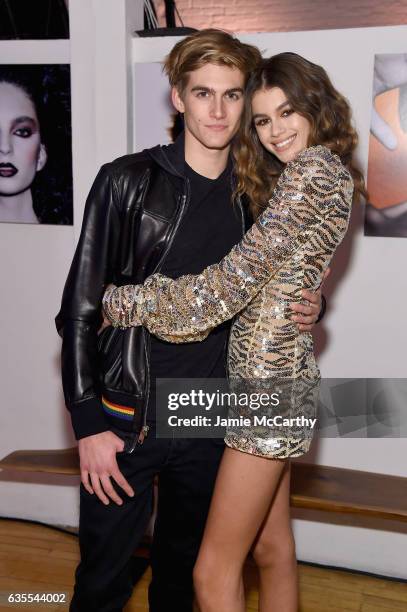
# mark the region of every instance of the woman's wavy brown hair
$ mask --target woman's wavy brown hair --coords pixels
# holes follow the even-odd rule
[[[233,148],[238,179],[236,193],[241,195],[245,193],[249,197],[251,211],[255,219],[264,209],[285,165],[262,146],[253,123],[251,107],[252,98],[257,91],[277,87],[283,90],[292,109],[307,119],[312,126],[308,146],[323,145],[339,156],[352,175],[355,185],[354,200],[367,196],[363,175],[353,163],[353,153],[359,140],[351,121],[351,109],[346,99],[333,86],[325,70],[321,67],[294,53],[286,52],[261,61],[257,69],[250,78],[247,86],[244,112],[239,134],[235,141]]]

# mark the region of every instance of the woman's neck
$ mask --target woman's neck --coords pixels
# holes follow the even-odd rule
[[[12,196],[8,196],[0,195],[0,222],[29,223],[39,223],[39,221],[33,210],[33,206],[31,190],[29,189],[22,193]]]

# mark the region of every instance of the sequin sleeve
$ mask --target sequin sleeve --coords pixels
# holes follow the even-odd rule
[[[341,180],[352,181],[337,157],[324,147],[316,146],[305,150],[287,165],[279,180],[267,207],[243,238],[219,263],[210,266],[198,275],[186,275],[174,280],[159,274],[151,275],[143,285],[128,285],[107,290],[104,299],[104,311],[112,324],[121,327],[144,325],[155,335],[170,342],[190,342],[204,339],[212,329],[244,308],[290,257],[316,233],[321,225],[330,225],[332,240],[338,244],[343,236],[335,230],[335,212],[338,207],[350,208],[341,191]]]

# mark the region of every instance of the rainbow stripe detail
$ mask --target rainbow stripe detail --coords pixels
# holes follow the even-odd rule
[[[135,409],[130,407],[112,403],[102,396],[102,402],[104,410],[109,414],[115,417],[120,418],[126,420],[133,420]]]

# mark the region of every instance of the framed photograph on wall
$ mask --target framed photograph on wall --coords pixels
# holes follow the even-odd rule
[[[73,225],[72,146],[70,70],[69,64],[0,64],[0,223],[19,223]]]
[[[368,182],[369,202],[366,207],[365,222],[365,236],[407,237],[407,69],[407,53],[387,53],[375,55],[373,82],[373,100],[371,130],[369,145],[368,172]]]

